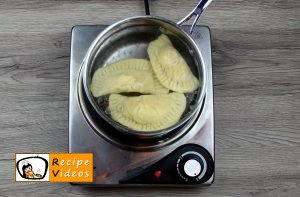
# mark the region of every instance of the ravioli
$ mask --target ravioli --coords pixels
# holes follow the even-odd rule
[[[135,92],[145,94],[166,94],[170,91],[162,86],[154,75],[149,61],[144,59],[126,59],[103,67],[96,70],[92,78],[91,85],[91,91],[94,97],[97,97],[113,93],[131,92]]]
[[[185,60],[176,49],[175,49],[170,40],[166,35],[163,34],[155,40],[150,43],[148,48],[148,52],[154,73],[162,85],[171,90],[178,92],[184,93],[191,92],[195,90],[199,87],[199,80],[194,76]]]
[[[174,93],[159,95],[143,95],[135,97],[131,97],[123,96],[119,94],[111,94],[109,98],[109,109],[113,120],[114,120],[127,127],[131,129],[142,131],[152,131],[164,129],[169,127],[177,123],[180,119],[186,107],[186,97],[181,93],[172,92]]]

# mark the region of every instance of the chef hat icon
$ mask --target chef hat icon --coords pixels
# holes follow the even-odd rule
[[[27,161],[26,159],[22,161],[23,165],[28,165],[28,159]]]

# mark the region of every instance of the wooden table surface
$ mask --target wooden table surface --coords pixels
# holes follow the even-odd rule
[[[195,189],[179,188],[117,188],[85,188],[73,186],[67,183],[14,183],[14,152],[68,152],[68,111],[70,32],[72,26],[82,24],[110,24],[122,18],[144,13],[143,0],[137,0],[43,0],[0,0],[0,196],[22,196],[26,195],[45,196],[87,196],[91,195],[100,196],[247,196],[300,196],[300,19],[300,0],[270,0],[266,1],[256,0],[215,0],[201,20],[201,24],[210,26],[212,32],[213,54],[213,72],[215,99],[216,173],[215,183],[209,187]],[[177,0],[150,0],[151,13],[176,21],[188,12],[196,4],[196,0],[189,1]]]

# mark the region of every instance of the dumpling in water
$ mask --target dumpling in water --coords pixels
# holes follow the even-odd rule
[[[153,69],[156,76],[162,85],[171,90],[178,92],[185,93],[193,91],[197,89],[199,85],[198,79],[194,76],[185,60],[180,54],[173,46],[171,42],[167,36],[162,34],[155,40],[151,42],[148,48],[148,52]]]
[[[110,95],[109,100],[109,108],[112,118],[116,121],[127,127],[135,130],[144,131],[152,131],[164,129],[169,127],[177,123],[180,119],[186,107],[186,97],[181,93],[174,93],[159,95],[144,95],[136,97],[131,97],[123,96],[118,94],[114,94]]]
[[[147,94],[166,94],[170,91],[162,86],[154,75],[151,66],[150,62],[144,59],[126,59],[98,69],[95,72],[92,78],[91,85],[91,91],[94,97],[97,97],[112,93],[131,92],[135,92]]]

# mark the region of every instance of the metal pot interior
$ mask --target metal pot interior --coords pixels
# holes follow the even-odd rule
[[[178,128],[188,121],[191,116],[195,114],[198,105],[202,103],[204,95],[205,83],[205,72],[202,59],[201,54],[189,36],[175,24],[158,18],[148,17],[137,17],[135,18],[127,19],[111,26],[99,35],[92,45],[85,59],[83,70],[83,80],[84,90],[91,105],[99,116],[114,127],[116,129],[125,134],[136,136],[137,135],[144,138],[161,137]],[[158,37],[162,33],[168,35],[176,49],[180,52],[190,66],[193,73],[200,80],[200,84],[202,84],[197,91],[187,96],[188,106],[181,119],[177,124],[169,128],[163,130],[147,132],[131,130],[111,119],[107,113],[108,97],[94,98],[93,97],[90,91],[90,87],[91,79],[95,71],[100,67],[110,64],[119,60],[130,58],[144,58],[148,59],[147,50],[149,43]]]

